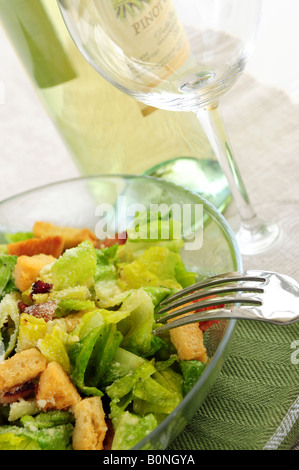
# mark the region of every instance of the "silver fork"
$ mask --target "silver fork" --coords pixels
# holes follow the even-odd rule
[[[229,273],[206,279],[180,291],[162,302],[158,311],[159,318],[155,322],[163,325],[153,330],[153,334],[159,334],[170,329],[204,320],[235,319],[255,320],[273,323],[279,325],[285,325],[293,323],[299,320],[299,286],[298,282],[286,275],[268,271],[251,270],[243,273],[239,272]],[[175,320],[174,318],[182,315],[186,315]],[[200,309],[204,311],[195,312]]]

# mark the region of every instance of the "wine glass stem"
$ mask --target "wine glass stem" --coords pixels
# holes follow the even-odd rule
[[[216,105],[213,107],[198,110],[197,116],[207,136],[218,159],[220,165],[228,181],[229,186],[239,212],[241,218],[242,224],[246,226],[248,230],[252,229],[256,229],[258,224],[260,223],[257,215],[251,203],[242,178],[234,157],[223,122],[222,116],[220,112],[219,106]]]
[[[196,114],[211,144],[218,159],[220,165],[227,179],[241,219],[241,225],[236,236],[242,255],[253,255],[264,252],[274,246],[280,238],[282,234],[281,228],[276,223],[266,222],[259,218],[251,203],[231,148],[227,134],[225,130],[222,117],[218,105],[207,109],[200,109]]]

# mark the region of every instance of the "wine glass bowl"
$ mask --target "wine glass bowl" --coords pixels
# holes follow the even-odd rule
[[[243,71],[255,41],[259,21],[261,4],[259,0],[244,0],[240,1],[224,0],[220,1],[208,0],[179,0],[156,2],[146,0],[135,2],[109,2],[77,0],[58,0],[67,26],[75,42],[84,56],[101,75],[124,92],[151,106],[168,110],[195,111],[200,107],[209,106],[233,85]],[[155,33],[150,33],[156,20]]]

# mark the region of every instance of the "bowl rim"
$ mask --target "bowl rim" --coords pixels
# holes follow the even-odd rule
[[[103,180],[116,179],[128,180],[137,179],[142,179],[152,181],[176,189],[184,190],[187,193],[192,194],[205,205],[213,219],[217,223],[221,225],[226,238],[230,243],[237,270],[242,270],[242,257],[233,231],[224,217],[211,203],[198,193],[182,186],[172,182],[144,174],[140,175],[132,174],[117,174],[101,174],[81,176],[55,181],[29,189],[11,196],[1,201],[0,202],[0,207],[6,204],[30,194],[52,188],[57,186],[97,179]],[[192,389],[183,399],[179,404],[152,432],[130,450],[139,450],[147,444],[151,437],[166,429],[169,423],[173,420],[174,416],[178,414],[183,410],[187,403],[193,399],[201,387],[205,384],[212,373],[216,365],[220,360],[230,341],[236,326],[237,320],[229,320],[225,333],[213,357],[200,378]]]

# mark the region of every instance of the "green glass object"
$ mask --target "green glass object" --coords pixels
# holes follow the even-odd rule
[[[231,193],[229,189],[227,181],[218,162],[214,160],[203,159],[199,160],[195,158],[181,157],[164,162],[146,171],[145,174],[158,178],[162,178],[166,180],[183,186],[192,191],[198,192],[211,203],[222,213],[231,201]]]

